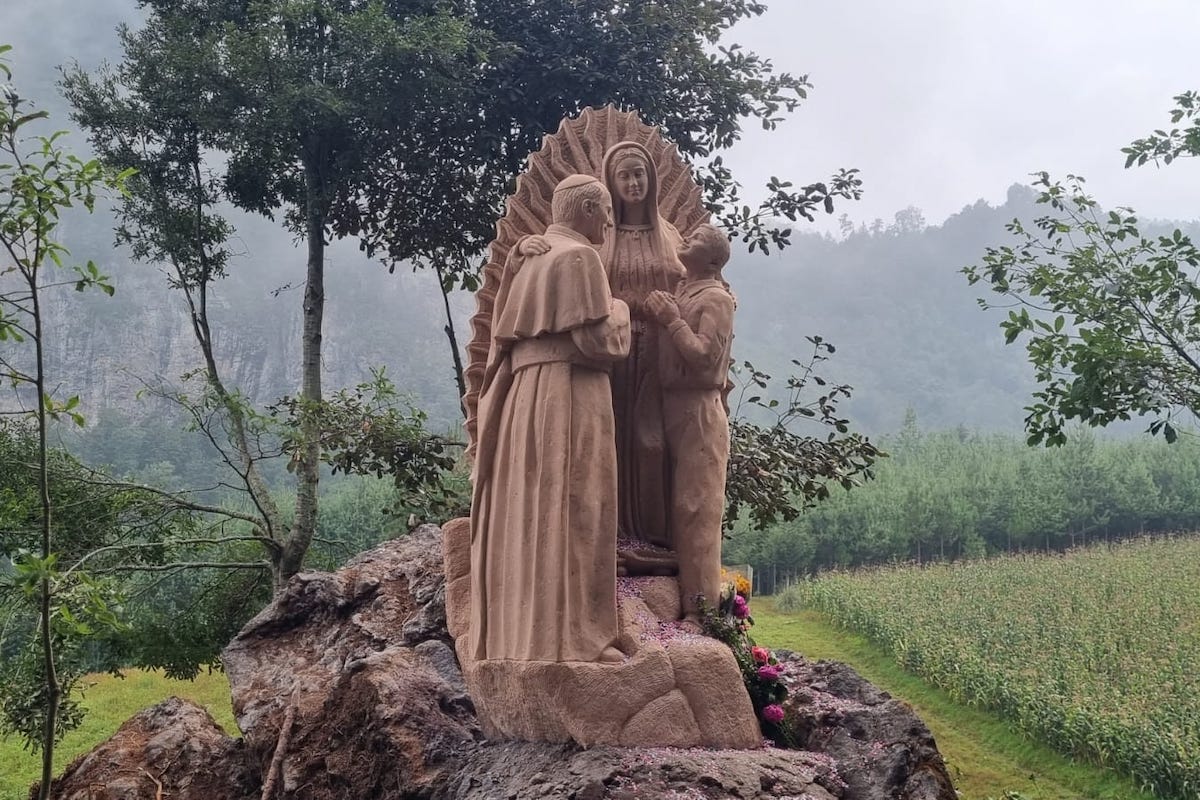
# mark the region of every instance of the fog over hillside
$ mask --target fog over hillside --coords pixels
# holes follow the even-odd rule
[[[876,435],[897,429],[910,407],[925,427],[965,426],[987,430],[1018,430],[1032,385],[1021,345],[1003,346],[996,313],[981,313],[959,269],[979,259],[987,245],[1005,242],[1004,222],[1034,214],[1031,191],[1020,186],[1029,170],[1060,165],[1021,161],[1001,183],[983,162],[1009,163],[1007,141],[1020,129],[1022,158],[1032,160],[1059,152],[1063,129],[1050,124],[1054,100],[1042,96],[1035,74],[1020,66],[1022,47],[980,42],[998,61],[989,68],[1006,74],[1009,59],[1029,102],[1020,106],[980,102],[962,110],[974,115],[964,130],[936,121],[942,150],[934,163],[916,127],[880,146],[875,128],[919,125],[919,121],[864,125],[859,116],[880,76],[913,70],[923,83],[884,81],[900,104],[963,91],[955,72],[974,69],[960,47],[945,45],[943,69],[935,69],[941,32],[974,29],[1002,12],[968,11],[960,4],[925,2],[912,9],[922,22],[886,31],[887,9],[855,19],[853,31],[876,46],[848,53],[813,41],[811,52],[823,70],[808,103],[771,135],[753,132],[729,155],[751,194],[762,173],[798,180],[815,179],[834,150],[844,166],[878,164],[884,146],[889,167],[864,171],[866,200],[837,209],[855,221],[839,233],[836,215],[797,229],[792,247],[770,256],[737,252],[726,274],[739,297],[735,354],[785,380],[791,358],[804,358],[811,349],[804,337],[819,334],[838,347],[823,376],[856,387],[846,410],[856,426]],[[106,406],[139,417],[160,412],[135,397],[144,382],[172,380],[198,363],[180,298],[169,290],[162,272],[112,248],[110,215],[68,220],[67,239],[78,257],[95,259],[119,287],[115,298],[67,296],[57,308],[54,355],[61,384],[83,394],[85,414],[93,418]],[[432,275],[385,268],[363,257],[352,242],[338,242],[329,251],[325,348],[326,387],[333,389],[367,379],[371,366],[381,366],[440,425],[452,425],[459,417],[441,298]],[[240,253],[231,264],[231,277],[215,288],[217,347],[233,381],[262,403],[297,390],[303,252],[279,223],[235,213]],[[65,102],[55,92],[56,66],[75,59],[87,69],[120,58],[114,26],[140,22],[135,0],[10,0],[0,12],[0,40],[13,43],[14,84],[54,114],[53,128],[71,127]],[[1170,3],[1142,29],[1127,32],[1113,91],[1156,95],[1140,102],[1157,113],[1135,121],[1138,134],[1161,124],[1171,101],[1163,81],[1176,85],[1190,76],[1172,73],[1170,38],[1190,21],[1190,6]],[[1135,197],[1099,197],[1115,205],[1137,201],[1147,180],[1160,186],[1155,213],[1190,218],[1200,204],[1193,165],[1123,173],[1119,151],[1129,134],[1096,126],[1078,126],[1079,152],[1134,179]],[[776,2],[762,19],[733,29],[739,41],[791,69],[804,72],[803,52],[779,53],[779,30],[803,28],[802,41],[851,33],[839,13]],[[1071,2],[1044,18],[1040,37],[1069,31],[1071,9],[1087,10],[1100,28],[1121,11],[1115,4]],[[1062,61],[1054,78],[1056,87],[1090,79],[1090,66]],[[474,299],[461,293],[451,298],[455,323],[463,340]],[[979,200],[946,217],[947,197],[1005,197],[1002,205]],[[83,135],[73,133],[70,146],[85,151]]]
[[[844,408],[857,427],[876,435],[897,430],[911,407],[923,427],[1018,431],[1033,385],[1022,345],[1005,346],[997,325],[1001,311],[982,312],[975,303],[983,289],[969,286],[958,270],[979,258],[986,246],[1004,240],[1003,224],[1017,216],[1028,219],[1035,214],[1032,188],[1012,186],[1006,204],[997,208],[980,201],[936,225],[924,225],[915,209],[842,236],[797,234],[794,245],[771,257],[737,251],[725,272],[738,297],[734,357],[772,373],[781,392],[793,358],[804,360],[812,350],[806,336],[821,335],[838,349],[818,373],[830,381],[853,385],[854,397]],[[78,252],[109,251],[102,263],[118,287],[115,296],[65,294],[55,309],[54,362],[64,386],[79,387],[89,417],[110,406],[136,418],[160,411],[135,395],[146,381],[173,380],[199,363],[180,296],[168,289],[165,274],[108,247],[107,221],[83,219],[72,230],[72,247]],[[371,367],[381,366],[441,426],[456,423],[459,414],[440,294],[431,273],[389,272],[344,241],[330,250],[325,360],[326,385],[332,389],[368,379]],[[218,352],[235,384],[261,403],[295,391],[298,380],[300,289],[295,283],[304,255],[268,221],[240,215],[238,243],[243,252],[232,263],[231,277],[217,285],[214,300]],[[460,292],[451,297],[455,323],[461,340],[474,307],[473,296]]]

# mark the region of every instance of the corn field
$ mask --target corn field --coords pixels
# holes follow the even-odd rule
[[[791,586],[780,599],[781,610],[812,608],[829,616],[839,626],[861,633],[891,651],[902,666],[948,691],[958,700],[990,708],[1012,720],[1027,735],[1045,741],[1066,754],[1096,761],[1128,774],[1158,796],[1183,800],[1200,799],[1200,537],[1138,541],[1053,555],[1013,555],[982,561],[895,567],[823,575]]]

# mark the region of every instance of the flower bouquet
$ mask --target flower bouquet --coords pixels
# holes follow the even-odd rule
[[[783,677],[783,667],[769,649],[756,644],[748,632],[753,624],[749,603],[750,583],[743,575],[723,570],[720,594],[715,609],[704,597],[700,598],[701,617],[705,633],[725,643],[733,653],[743,676],[743,681],[758,717],[763,734],[777,746],[792,747],[796,746],[795,736],[783,705],[788,693]]]

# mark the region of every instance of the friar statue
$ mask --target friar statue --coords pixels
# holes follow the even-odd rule
[[[471,525],[471,593],[470,654],[476,660],[617,662],[625,656],[617,647],[616,583],[617,471],[609,366],[629,352],[630,320],[627,304],[611,296],[607,275],[596,250],[612,225],[612,202],[605,185],[592,175],[570,175],[556,184],[551,201],[552,223],[543,236],[549,249],[515,247],[509,252],[493,308],[490,352],[479,395]]]

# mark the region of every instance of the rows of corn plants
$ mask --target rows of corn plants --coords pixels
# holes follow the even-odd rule
[[[780,597],[780,609],[812,608],[889,649],[902,666],[946,690],[962,702],[986,706],[1012,719],[1024,734],[1041,739],[1069,755],[1091,759],[1129,774],[1157,796],[1187,800],[1200,798],[1200,538],[1179,537],[1074,551],[1063,555],[1013,555],[982,561],[894,567],[824,575],[792,586]]]

